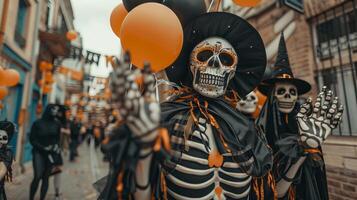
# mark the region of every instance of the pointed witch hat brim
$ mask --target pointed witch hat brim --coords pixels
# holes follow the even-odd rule
[[[305,94],[311,90],[311,84],[301,79],[295,78],[270,78],[272,79],[264,80],[258,87],[258,89],[263,95],[268,96],[272,91],[276,83],[281,82],[285,82],[290,83],[296,86],[298,93],[298,95],[302,95]]]

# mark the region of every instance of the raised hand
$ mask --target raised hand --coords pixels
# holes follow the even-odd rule
[[[318,95],[316,100],[313,105],[310,97],[303,105],[302,105],[298,114],[297,115],[297,119],[299,127],[300,137],[301,141],[310,148],[316,148],[320,146],[323,142],[339,124],[341,121],[343,113],[343,107],[344,106],[340,105],[338,97],[334,97],[333,91],[327,90],[325,86],[324,86],[321,91]]]
[[[124,57],[124,62],[116,61],[111,77],[112,102],[118,107],[121,115],[126,122],[129,128],[133,133],[135,138],[142,142],[151,142],[155,140],[158,132],[154,130],[159,126],[160,116],[160,107],[155,98],[155,78],[150,72],[150,67],[147,63],[141,73],[139,69],[134,70],[130,69],[130,57],[127,53]],[[138,87],[137,80],[142,80],[143,87],[143,91]]]

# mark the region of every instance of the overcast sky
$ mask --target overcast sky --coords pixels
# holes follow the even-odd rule
[[[84,49],[100,53],[104,55],[118,55],[121,49],[119,40],[114,34],[111,30],[109,20],[112,9],[116,6],[121,3],[121,0],[71,0],[73,6],[75,18],[75,26],[78,32],[82,35],[83,39],[83,43]],[[109,73],[105,65],[105,57],[101,57],[101,64],[98,68],[93,65],[92,69],[92,73],[101,76],[105,76]]]

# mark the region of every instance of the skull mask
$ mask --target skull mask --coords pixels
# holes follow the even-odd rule
[[[56,118],[57,116],[58,118],[59,112],[59,107],[58,106],[54,106],[51,110],[51,116]]]
[[[253,91],[252,91],[245,97],[239,101],[237,105],[237,109],[241,112],[247,114],[253,114],[255,111],[257,107],[258,98],[255,92]]]
[[[293,109],[297,100],[298,96],[297,94],[297,90],[296,86],[290,83],[284,82],[276,83],[275,88],[274,96],[276,97],[278,106],[278,110],[283,113],[290,113]]]
[[[8,143],[8,135],[6,131],[2,130],[0,130],[0,146],[7,145]]]
[[[238,61],[237,55],[233,47],[229,42],[222,38],[215,37],[211,37],[203,41],[196,46],[193,50],[191,54],[190,68],[193,75],[193,87],[196,91],[202,95],[207,97],[214,98],[224,95],[228,86],[230,80],[234,77]]]

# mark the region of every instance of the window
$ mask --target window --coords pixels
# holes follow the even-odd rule
[[[338,15],[332,18],[333,19],[324,20],[316,26],[316,30],[318,41],[319,46],[317,48],[317,54],[321,59],[325,59],[330,57],[338,53],[338,47],[341,50],[347,50],[349,41],[350,48],[357,48],[357,30],[356,26],[357,20],[356,21],[357,15],[353,10],[342,14]],[[336,12],[330,12],[332,11],[323,14],[325,15],[321,18],[327,18],[326,15],[332,15],[332,14],[336,15]]]
[[[319,88],[325,85],[335,93],[339,98],[344,107],[344,111],[343,122],[338,128],[334,130],[333,135],[348,136],[357,136],[357,108],[357,24],[357,0],[353,0],[354,2],[350,1],[346,1],[340,5],[324,12],[313,18],[311,26],[315,31],[317,37],[313,37],[316,51],[316,79]]]
[[[51,27],[52,28],[53,7],[53,3],[52,1],[54,0],[48,0],[46,14],[46,27],[48,31]]]
[[[26,33],[28,16],[29,9],[28,11],[29,6],[28,2],[25,0],[19,0],[18,10],[17,17],[15,33],[15,40],[20,47],[23,48],[26,46]]]
[[[64,15],[63,14],[61,10],[59,17],[58,18],[58,22],[57,26],[58,30],[62,33],[64,33],[68,32],[68,29],[66,24]]]

